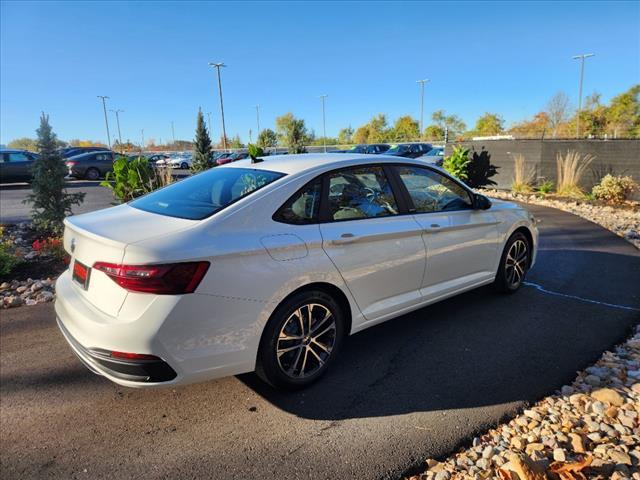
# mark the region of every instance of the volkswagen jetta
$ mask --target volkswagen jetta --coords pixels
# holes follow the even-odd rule
[[[440,169],[416,160],[378,155],[325,154],[276,156],[243,160],[206,171],[122,205],[65,219],[64,246],[71,256],[70,268],[58,278],[56,312],[60,329],[76,354],[89,369],[121,385],[136,387],[180,384],[253,371],[275,387],[296,388],[306,386],[324,374],[336,357],[346,336],[374,325],[476,287],[492,283],[503,292],[516,292],[535,259],[538,234],[533,216],[517,204],[487,199]]]

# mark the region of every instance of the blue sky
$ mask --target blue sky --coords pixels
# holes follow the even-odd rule
[[[220,122],[217,86],[209,61],[224,61],[223,88],[227,133],[248,140],[248,129],[256,130],[254,105],[261,104],[261,128],[273,127],[275,117],[289,111],[305,119],[309,127],[322,134],[320,94],[326,94],[327,135],[335,135],[342,126],[358,126],[377,113],[386,112],[391,120],[403,114],[420,115],[418,79],[431,78],[425,89],[425,126],[434,109],[460,115],[470,126],[485,110],[500,113],[509,124],[538,112],[555,92],[563,89],[577,105],[579,63],[570,57],[580,53],[596,53],[585,65],[585,95],[597,89],[605,101],[640,81],[640,2],[496,2],[425,3],[415,2],[242,2],[226,3],[199,2],[2,2],[0,14],[0,144],[21,136],[34,136],[40,110],[48,113],[58,137],[106,140],[102,105],[96,95],[109,95],[108,108],[126,110],[121,115],[122,136],[139,142],[142,127],[147,139],[170,140],[173,120],[176,138],[192,139],[198,106],[211,113],[214,137],[220,137]],[[112,136],[116,128],[114,115],[109,113]]]

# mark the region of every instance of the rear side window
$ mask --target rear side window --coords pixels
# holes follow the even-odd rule
[[[300,225],[304,224],[317,223],[320,203],[321,191],[321,184],[320,180],[316,180],[291,197],[278,211],[274,216],[274,220],[279,222]]]
[[[235,168],[213,168],[201,174],[193,176],[139,198],[128,204],[133,207],[142,210],[172,217],[199,220],[208,217],[278,179],[285,175],[282,173],[255,169]]]

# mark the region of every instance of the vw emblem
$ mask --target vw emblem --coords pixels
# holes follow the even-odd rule
[[[76,243],[76,239],[74,238],[72,238],[70,245],[70,249],[72,253],[75,251]]]

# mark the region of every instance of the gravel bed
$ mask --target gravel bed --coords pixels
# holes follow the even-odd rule
[[[491,480],[582,480],[587,479],[640,480],[640,325],[633,336],[612,351],[605,352],[596,364],[580,372],[572,384],[564,386],[553,395],[545,398],[509,422],[473,439],[472,445],[441,462],[433,459],[426,460],[426,472],[410,477],[411,480],[453,480],[458,479]]]
[[[486,189],[481,192],[491,197],[507,200],[513,200],[556,208],[579,216],[600,225],[627,240],[640,250],[640,204],[636,202],[627,202],[623,205],[618,207],[584,201],[554,198],[547,195],[537,194],[519,194],[511,192],[490,189]]]
[[[53,301],[55,297],[55,280],[51,278],[37,280],[29,279],[22,281],[3,282],[0,286],[0,303],[3,308],[11,308],[25,305],[30,306]]]

